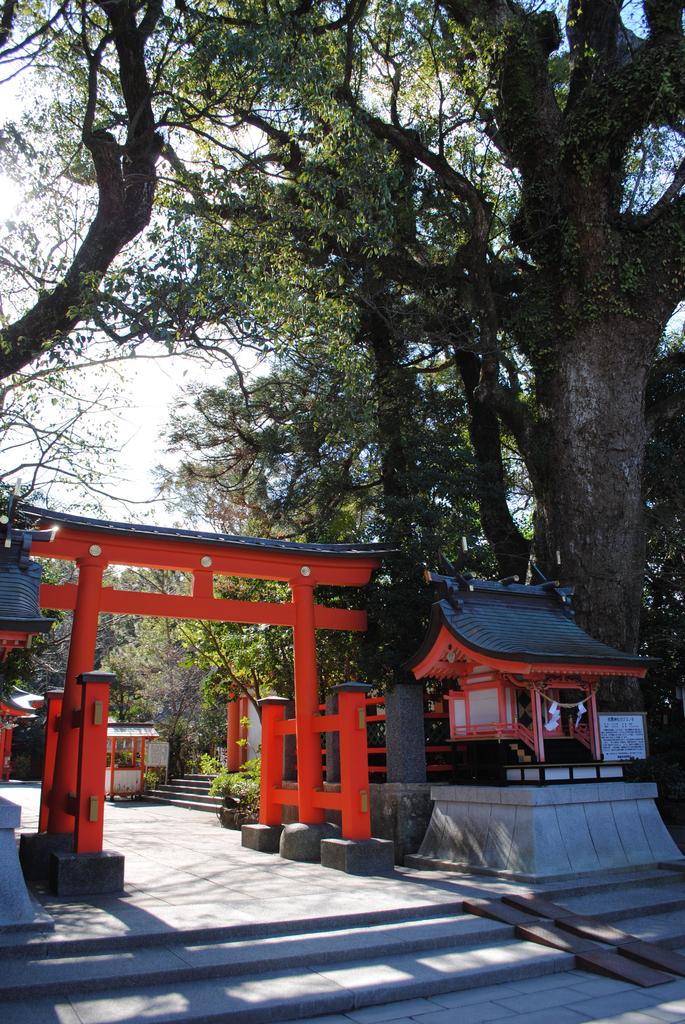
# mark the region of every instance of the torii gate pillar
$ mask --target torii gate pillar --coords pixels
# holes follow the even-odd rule
[[[299,800],[298,805],[298,821],[308,824],[318,824],[325,821],[325,810],[314,806],[312,799],[314,792],[323,788],[323,777],[320,733],[314,730],[314,718],[320,714],[316,646],[314,596],[315,581],[294,580],[290,583],[295,612],[295,620],[293,631],[297,763]]]
[[[82,695],[77,682],[77,677],[92,670],[96,648],[101,589],[105,562],[94,558],[78,560],[79,576],[58,739],[52,789],[49,800],[50,806],[47,831],[52,834],[73,833],[75,826],[75,819],[69,798],[76,795],[78,763],[79,733],[75,720],[80,712]]]

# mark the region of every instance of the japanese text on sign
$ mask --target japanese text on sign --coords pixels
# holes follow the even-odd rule
[[[647,757],[647,752],[644,719],[644,714],[600,714],[599,718],[602,749],[605,760],[627,760]]]

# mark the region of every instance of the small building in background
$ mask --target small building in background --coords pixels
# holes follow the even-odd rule
[[[168,743],[158,743],[159,735],[153,724],[149,722],[139,723],[109,721],[107,732],[107,760],[105,786],[105,795],[111,799],[117,796],[125,796],[135,799],[141,797],[145,787],[145,772],[153,764],[162,770],[166,777],[166,765],[168,758]],[[160,747],[166,748],[166,759],[158,757]]]

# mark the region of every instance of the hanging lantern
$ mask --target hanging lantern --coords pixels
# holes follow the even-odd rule
[[[33,539],[50,540],[52,535],[51,531],[39,535],[30,531],[13,530],[7,522],[4,545],[0,546],[0,659],[5,659],[10,651],[30,647],[33,636],[49,632],[54,621],[44,617],[40,613],[39,597],[42,567],[28,557]]]

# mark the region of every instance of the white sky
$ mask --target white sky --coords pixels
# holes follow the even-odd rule
[[[104,487],[113,497],[97,496],[104,514],[114,519],[151,521],[159,525],[178,525],[177,515],[156,498],[155,470],[158,465],[173,466],[173,459],[166,454],[164,435],[168,422],[170,408],[182,400],[182,389],[194,381],[218,382],[224,379],[227,365],[201,363],[180,356],[161,359],[143,357],[115,364],[104,370],[94,371],[82,370],[74,377],[75,387],[81,395],[98,392],[109,382],[120,394],[114,411],[93,411],[84,421],[85,433],[91,423],[93,430],[101,430],[120,452],[114,461],[113,483],[105,483]],[[51,503],[76,513],[83,502],[94,498],[77,486],[53,485],[48,493]],[[0,222],[11,219],[23,199],[19,187],[4,175],[0,175]],[[0,452],[0,470],[7,470],[17,463],[16,453]],[[28,468],[11,475],[10,482],[27,482],[31,474]],[[45,422],[56,421],[47,398],[42,415]],[[143,353],[159,353],[159,349],[150,345]]]
[[[122,446],[116,471],[122,483],[116,492],[130,501],[148,501],[155,497],[154,469],[160,464],[171,466],[172,460],[166,455],[164,436],[171,406],[182,400],[182,387],[199,375],[199,368],[189,369],[188,360],[180,356],[162,360],[144,359],[121,364],[118,368],[124,400],[112,425]],[[172,525],[162,503],[156,501],[153,507],[144,509],[146,521],[152,514],[157,525]],[[110,508],[112,516],[121,515],[124,510],[119,502],[102,498],[102,502]]]
[[[54,458],[57,449],[47,456],[34,484],[44,492],[30,500],[64,510],[105,516],[112,519],[150,522],[164,526],[181,525],[177,514],[159,499],[155,470],[161,465],[171,470],[178,458],[167,453],[166,433],[171,409],[188,400],[183,391],[192,384],[223,384],[230,369],[226,362],[178,356],[151,358],[161,353],[159,347],[149,344],[141,348],[141,355],[101,366],[77,368],[61,375],[61,387],[54,388],[42,380],[30,380],[21,390],[14,406],[11,399],[4,401],[0,456],[0,475],[6,484],[30,485],[39,455],[39,443],[49,447],[79,406],[88,409],[76,424],[76,444],[71,458]],[[72,478],[62,482],[75,468],[82,472],[89,465],[97,493]],[[36,443],[30,428],[20,426],[23,415],[32,424],[39,424],[42,438]],[[102,358],[105,348],[97,346],[92,355]],[[78,450],[83,440],[88,450]]]
[[[48,483],[54,475],[60,476],[60,465],[43,470],[36,481],[46,494],[33,500],[65,511],[97,515],[115,520],[148,522],[163,526],[182,526],[184,522],[166,499],[159,498],[155,471],[160,465],[172,470],[179,457],[168,453],[166,436],[171,410],[192,399],[186,391],[193,384],[218,386],[224,383],[232,373],[231,363],[225,359],[185,356],[152,358],[160,353],[160,347],[150,343],[141,347],[136,357],[101,366],[70,371],[68,376],[70,398],[66,409],[72,412],[78,401],[104,395],[103,405],[94,407],[79,422],[79,432],[90,442],[91,452],[85,456],[94,466],[94,483],[102,493],[96,493],[75,481]],[[5,431],[3,448],[0,452],[0,472],[8,483],[29,484],[33,471],[29,468],[17,468],[31,451],[35,460],[36,450],[27,431],[16,431],[8,436]],[[65,418],[65,407],[53,402],[54,391],[43,389],[41,383],[29,385],[27,390],[41,395],[39,408],[29,410],[32,420],[41,424],[50,441],[58,431]],[[254,354],[235,353],[246,378],[265,372],[268,362],[257,363]],[[188,527],[213,528],[199,517]],[[10,447],[23,439],[32,446],[22,448]],[[93,354],[102,358],[104,348],[96,348]]]
[[[122,451],[116,460],[115,472],[120,482],[114,493],[130,502],[151,501],[150,505],[123,505],[121,501],[101,497],[102,506],[111,518],[139,519],[162,526],[182,525],[177,514],[156,497],[155,469],[161,465],[170,469],[178,462],[177,456],[166,452],[166,435],[171,409],[188,400],[187,391],[191,384],[220,385],[231,375],[231,368],[227,361],[217,359],[201,361],[187,356],[175,356],[163,359],[137,358],[118,365],[118,371],[121,376],[122,400],[116,416],[110,419]],[[248,378],[265,372],[267,363],[256,364],[254,354],[235,353],[241,368]],[[194,525],[214,529],[199,518]],[[158,348],[150,345],[147,352],[159,352]]]

